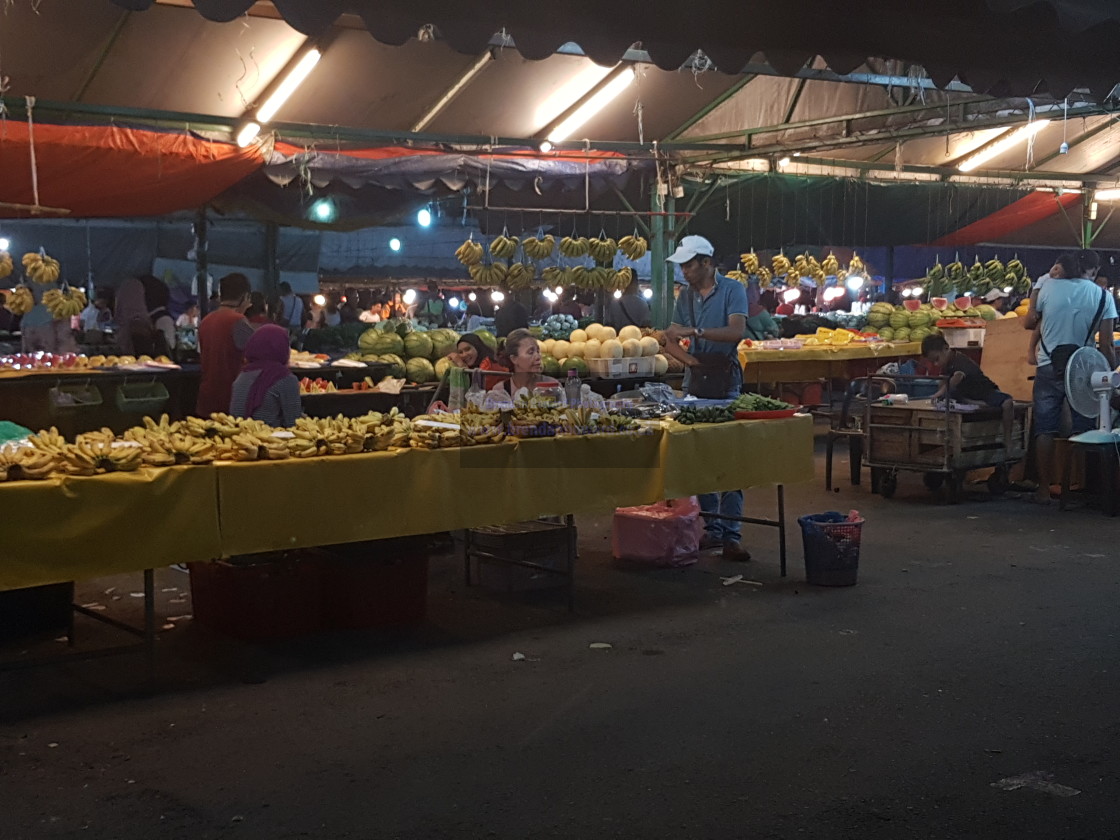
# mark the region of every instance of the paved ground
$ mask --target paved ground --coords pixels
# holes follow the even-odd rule
[[[867,516],[860,584],[852,589],[810,589],[801,582],[799,537],[789,580],[778,579],[772,533],[754,532],[757,562],[741,568],[710,559],[686,570],[637,573],[610,568],[604,519],[582,518],[579,614],[569,618],[555,597],[506,599],[463,589],[450,559],[434,561],[430,621],[417,633],[330,636],[267,648],[226,642],[182,620],[160,638],[163,686],[154,697],[136,692],[136,660],[121,659],[0,676],[0,837],[6,838],[574,838],[1119,838],[1120,575],[1113,549],[1118,524],[1089,509],[1061,513],[1012,499],[940,505],[910,476],[889,503],[857,488],[826,495],[819,485],[791,489],[794,513],[857,507]],[[124,615],[139,602],[111,597],[139,584],[125,579],[87,587],[82,595]],[[163,615],[189,613],[177,590],[161,594]],[[721,577],[741,572],[765,585],[722,585]],[[166,570],[160,589],[185,587],[185,575]],[[769,493],[752,492],[747,501],[757,511],[770,506]]]

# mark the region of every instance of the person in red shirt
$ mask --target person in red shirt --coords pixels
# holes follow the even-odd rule
[[[229,412],[233,382],[241,372],[244,361],[243,350],[253,334],[253,328],[244,314],[250,304],[251,287],[247,277],[240,273],[231,273],[220,280],[220,306],[202,320],[198,330],[198,339],[201,362],[201,377],[196,408],[196,414],[208,418],[213,412]]]

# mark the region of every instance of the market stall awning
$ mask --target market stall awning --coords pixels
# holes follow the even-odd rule
[[[400,46],[430,28],[460,52],[477,54],[500,32],[508,33],[523,57],[541,60],[571,42],[599,64],[616,63],[637,42],[659,68],[676,70],[699,49],[724,72],[738,72],[758,54],[786,76],[819,54],[835,72],[849,73],[871,57],[893,58],[921,64],[940,84],[959,76],[980,91],[1004,88],[1025,95],[1043,88],[1060,97],[1076,86],[1087,86],[1103,96],[1120,80],[1120,63],[1114,45],[1120,36],[1119,11],[1107,0],[1053,0],[1029,3],[1024,0],[929,0],[919,6],[868,0],[788,0],[778,3],[714,0],[695,10],[662,0],[615,0],[611,4],[558,0],[546,6],[509,0],[449,3],[444,0],[275,0],[269,5],[249,0],[193,0],[197,10],[211,21],[231,21],[260,5],[272,6],[293,28],[308,34],[322,34],[345,15],[358,20],[380,42]],[[118,5],[131,10],[148,10],[157,0],[113,0]],[[1064,32],[1078,35],[1066,49],[1055,47]]]
[[[399,147],[387,147],[330,152],[312,148],[304,149],[288,144],[277,144],[263,171],[274,182],[284,187],[301,177],[320,189],[338,181],[353,189],[369,186],[427,191],[440,185],[455,192],[471,184],[480,188],[504,187],[515,190],[527,188],[546,189],[558,186],[564,189],[582,189],[587,182],[596,194],[609,186],[624,186],[632,170],[651,167],[651,162],[630,160],[619,154],[606,152],[541,154],[531,151],[510,150],[472,154]]]
[[[1081,204],[1083,198],[1081,194],[1065,194],[1060,196],[1046,192],[1032,192],[1000,210],[961,228],[930,243],[936,246],[960,246],[1005,240],[1020,231],[1045,219]]]
[[[198,208],[260,168],[265,161],[259,148],[239,149],[236,145],[206,140],[184,134],[155,132],[115,126],[87,126],[35,124],[8,119],[0,131],[0,216],[10,218],[43,217],[126,217],[162,215],[181,210]],[[51,209],[37,214],[31,208],[35,205]]]

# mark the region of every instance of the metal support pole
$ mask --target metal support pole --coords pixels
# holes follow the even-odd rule
[[[207,226],[206,207],[204,206],[197,211],[194,225],[195,239],[196,281],[196,295],[199,307],[200,318],[205,316],[208,312],[209,296],[208,283]]]
[[[650,225],[651,286],[653,290],[652,309],[652,322],[656,328],[662,329],[669,324],[672,314],[674,302],[673,291],[673,274],[666,262],[666,256],[670,251],[675,238],[674,224],[675,200],[671,195],[660,197],[654,192],[651,196],[651,210],[655,215],[651,216]]]
[[[1093,202],[1093,191],[1087,190],[1083,192],[1082,210],[1081,249],[1088,249],[1092,247],[1092,243],[1094,238],[1092,214],[1091,210]]]

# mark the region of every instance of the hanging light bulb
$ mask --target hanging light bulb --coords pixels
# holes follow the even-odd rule
[[[648,288],[643,289],[642,294],[643,298],[647,300],[652,299],[654,293],[652,288]]]
[[[613,293],[613,297],[616,299],[620,299],[622,297],[622,293],[621,290],[616,289]]]
[[[477,296],[474,292],[470,292],[468,295],[468,300],[472,302],[476,301],[477,300]]]
[[[493,290],[490,295],[491,300],[495,303],[500,303],[504,301],[505,297],[504,293],[499,290]]]
[[[405,305],[410,305],[415,302],[417,295],[416,289],[407,289],[402,298]]]

